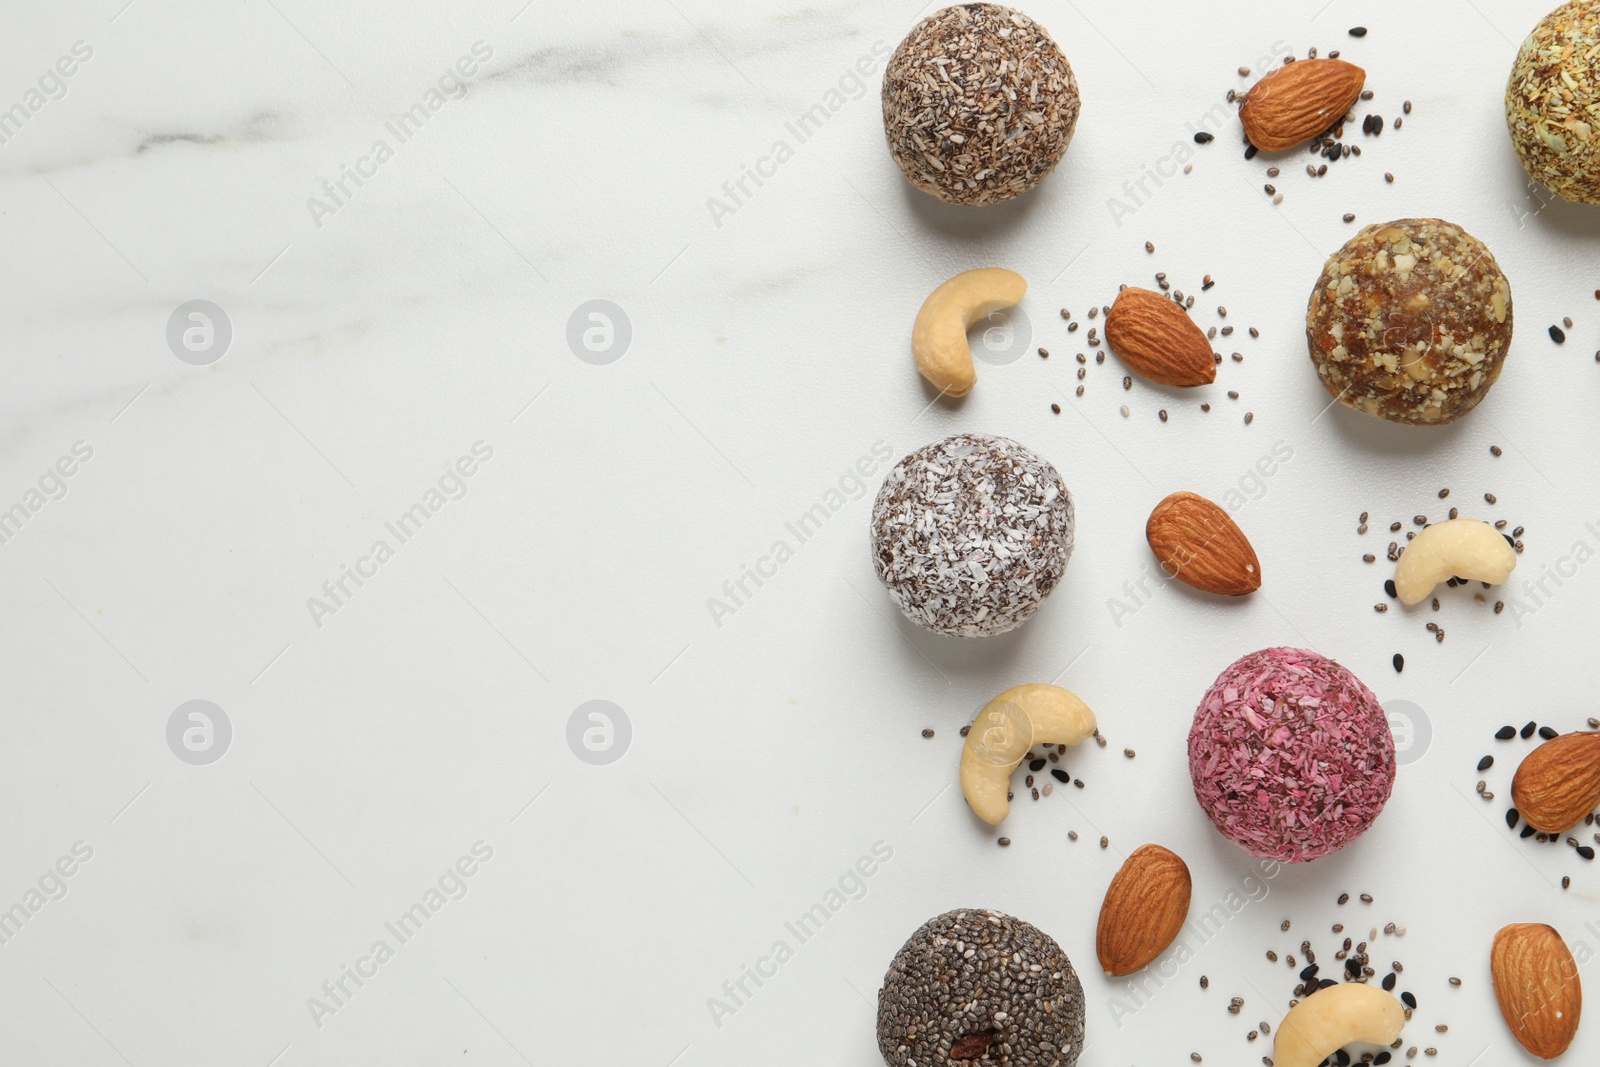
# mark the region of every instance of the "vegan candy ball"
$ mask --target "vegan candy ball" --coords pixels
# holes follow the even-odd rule
[[[1600,67],[1594,59],[1600,44],[1600,0],[1573,0],[1558,7],[1539,22],[1520,47],[1507,87],[1505,105],[1507,122],[1518,157],[1529,177],[1563,198],[1585,204],[1600,204],[1600,129],[1595,126],[1600,109]]]
[[[1308,302],[1307,335],[1311,361],[1329,394],[1349,407],[1395,422],[1414,425],[1443,425],[1454,421],[1478,405],[1498,378],[1511,343],[1513,320],[1510,285],[1487,247],[1458,227],[1438,219],[1402,219],[1366,227],[1327,261]]]
[[[989,205],[1009,200],[1033,188],[1055,168],[1070,143],[1080,108],[1078,87],[1067,59],[1046,31],[1025,14],[998,4],[972,3],[944,8],[918,23],[896,49],[886,68],[881,95],[886,137],[895,162],[911,184],[944,201],[962,205]]]
[[[1086,1026],[1083,988],[1070,960],[1054,940],[1029,923],[997,911],[957,909],[935,917],[918,929],[895,955],[879,992],[877,1031],[880,1051],[890,1067],[967,1067],[1004,1064],[1008,1067],[1074,1067],[1082,1050]]]
[[[959,434],[923,447],[902,459],[888,474],[875,500],[871,521],[871,546],[876,573],[906,617],[935,632],[967,637],[989,636],[1016,628],[1033,615],[1061,578],[1073,548],[1075,522],[1071,495],[1054,467],[1029,449],[1007,438],[981,434]]]
[[[1285,862],[1302,862],[1333,854],[1366,831],[1377,818],[1391,794],[1396,770],[1395,746],[1385,713],[1373,693],[1345,667],[1314,652],[1290,648],[1272,648],[1248,654],[1225,669],[1202,698],[1189,735],[1189,767],[1197,801],[1220,832],[1253,855]]]

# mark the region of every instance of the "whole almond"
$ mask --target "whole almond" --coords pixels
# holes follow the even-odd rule
[[[1219,505],[1194,493],[1178,492],[1168,496],[1157,505],[1147,520],[1146,538],[1164,571],[1193,587],[1209,593],[1238,596],[1253,592],[1261,586],[1261,569],[1256,553],[1241,529]]]
[[[1534,830],[1556,835],[1577,824],[1600,805],[1600,732],[1580,732],[1562,735],[1543,743],[1526,757],[1516,771],[1512,785],[1513,804]]]
[[[1324,132],[1340,121],[1359,97],[1365,80],[1365,70],[1339,59],[1308,59],[1282,66],[1263,77],[1245,94],[1240,110],[1240,118],[1251,144],[1263,151],[1279,151],[1294,147]]]
[[[1130,855],[1110,884],[1099,917],[1096,948],[1100,963],[1108,975],[1120,977],[1134,973],[1161,955],[1175,940],[1187,919],[1193,885],[1188,867],[1180,857],[1160,845],[1147,844]]]
[[[1136,374],[1160,384],[1181,387],[1193,387],[1212,383],[1215,379],[1215,359],[1206,336],[1178,303],[1155,292],[1130,286],[1120,292],[1106,316],[1104,337],[1114,353]]]
[[[1508,1027],[1521,1045],[1532,1054],[1547,1061],[1563,1054],[1575,1038],[1581,1017],[1582,994],[1577,963],[1558,932],[1546,924],[1515,924],[1504,927],[1494,938],[1491,955],[1491,972],[1497,1000]]]

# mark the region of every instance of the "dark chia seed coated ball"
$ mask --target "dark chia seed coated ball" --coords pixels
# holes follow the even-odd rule
[[[1069,959],[1053,939],[1025,921],[991,910],[957,909],[930,919],[910,937],[893,959],[880,990],[877,1029],[879,1048],[890,1067],[1073,1067],[1082,1051],[1085,1031],[1084,989]]]
[[[1069,145],[1080,109],[1078,88],[1069,63],[1049,34],[1029,17],[1009,7],[987,3],[966,3],[944,8],[918,23],[897,48],[886,67],[881,96],[885,132],[893,158],[905,177],[920,190],[956,205],[985,205],[1007,201],[1033,188],[1054,169]]]
[[[1071,496],[1054,467],[1029,449],[1004,437],[963,433],[926,446],[903,458],[888,474],[875,500],[871,521],[871,545],[876,572],[906,617],[935,632],[968,637],[988,636],[1012,630],[1030,618],[1063,575],[1074,544],[1074,512]]]

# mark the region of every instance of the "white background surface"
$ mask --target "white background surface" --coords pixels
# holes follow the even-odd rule
[[[1596,216],[1527,189],[1502,123],[1505,73],[1545,3],[1134,5],[1041,0],[1029,8],[1069,54],[1085,98],[1075,140],[1060,170],[1023,201],[974,213],[945,207],[904,184],[882,144],[874,43],[889,51],[920,15],[910,3],[510,2],[428,5],[107,1],[10,9],[0,104],[8,107],[80,39],[94,55],[0,151],[7,350],[0,502],[8,507],[80,439],[94,455],[0,552],[9,626],[0,650],[0,906],[9,906],[78,840],[94,855],[0,952],[1,1061],[20,1064],[875,1064],[874,991],[893,952],[921,921],[951,906],[996,906],[1043,926],[1079,964],[1089,999],[1089,1064],[1257,1061],[1245,1030],[1280,1017],[1293,980],[1263,958],[1336,921],[1409,927],[1373,957],[1401,959],[1423,1007],[1407,1038],[1454,1064],[1520,1062],[1488,990],[1487,945],[1506,921],[1549,921],[1590,954],[1600,946],[1600,872],[1563,847],[1521,844],[1471,791],[1494,728],[1535,718],[1572,730],[1592,711],[1596,568],[1583,568],[1520,625],[1452,594],[1442,610],[1377,614],[1387,522],[1454,504],[1528,526],[1519,583],[1596,536]],[[1183,742],[1199,694],[1237,655],[1275,643],[1314,647],[1430,717],[1434,738],[1371,833],[1340,856],[1282,874],[1119,1028],[1092,949],[1098,901],[1123,855],[1150,839],[1177,849],[1194,869],[1196,914],[1239,885],[1250,860],[1214,833],[1191,799]],[[885,465],[733,615],[716,624],[707,606],[881,440],[895,455],[961,429],[1013,435],[1056,463],[1077,499],[1078,546],[1064,581],[1035,620],[1011,636],[971,643],[917,632],[876,585],[866,549],[867,514]],[[1486,240],[1512,281],[1518,335],[1502,380],[1479,410],[1448,430],[1413,431],[1326,407],[1302,342],[1304,300],[1323,259],[1354,232],[1368,221],[1437,214]],[[1162,160],[1272,46],[1336,48],[1368,70],[1376,112],[1415,114],[1317,182],[1291,152],[1274,209],[1233,125],[1119,223],[1107,201]],[[961,725],[1000,688],[1058,677],[1095,707],[1111,745],[1067,760],[1088,788],[1015,805],[1002,851],[953,787]],[[1085,398],[1072,397],[1084,310],[1162,269],[1188,293],[1213,273],[1196,321],[1259,327],[1212,389],[1176,396],[1089,362]],[[1267,586],[1240,604],[1168,587],[1118,627],[1107,603],[1151,566],[1142,522],[1157,499],[1180,488],[1221,499],[1280,441],[1293,454],[1235,514],[1261,553]],[[933,407],[907,353],[910,322],[926,291],[955,271],[989,263],[1023,272],[1036,356],[985,367],[969,399]],[[481,39],[493,52],[484,70],[320,227],[306,204]],[[316,626],[306,604],[479,440],[494,456],[345,606]],[[494,857],[334,1015],[315,1021],[307,1004],[479,840]],[[226,309],[234,340],[212,366],[181,363],[164,342],[173,308],[200,297]],[[168,716],[196,697],[224,708],[234,737],[220,762],[190,767],[166,746]],[[565,743],[568,716],[592,698],[626,709],[632,745],[608,767],[581,763]],[[633,341],[612,365],[581,363],[564,338],[574,308],[600,297],[625,309]],[[803,946],[784,929],[880,840],[894,856]],[[719,226],[707,202],[782,139],[793,154]],[[796,952],[731,1015],[707,1005],[782,938]],[[842,106],[802,145],[784,127],[842,83]],[[858,100],[847,75],[863,56],[874,64]],[[1340,890],[1377,896],[1372,908],[1333,906]],[[1564,347],[1544,335],[1565,314],[1577,320]],[[1585,1063],[1599,1047],[1590,1031],[1567,1058]],[[1491,785],[1509,796],[1508,747]]]

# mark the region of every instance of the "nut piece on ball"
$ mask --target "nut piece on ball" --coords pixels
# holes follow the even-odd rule
[[[890,1067],[969,1067],[1004,1064],[1008,1067],[1074,1067],[1083,1048],[1085,1027],[1084,992],[1075,969],[1056,941],[1027,922],[993,910],[954,909],[928,921],[913,934],[894,957],[878,995],[877,1035],[880,1051]]]
[[[1072,499],[1056,468],[1035,453],[1007,437],[962,433],[922,447],[901,460],[886,477],[873,505],[870,535],[875,571],[906,617],[934,632],[966,637],[990,636],[1016,628],[1033,615],[1061,578],[1073,548],[1075,523]]]
[[[897,48],[886,67],[881,96],[886,137],[895,163],[914,186],[949,203],[974,206],[1005,202],[1033,188],[1056,166],[1069,145],[1080,108],[1078,87],[1067,59],[1046,31],[1023,13],[998,4],[972,3],[944,8],[917,24]]]
[[[1311,361],[1329,394],[1347,406],[1397,423],[1440,426],[1454,421],[1478,405],[1498,378],[1512,339],[1513,317],[1510,285],[1486,246],[1457,226],[1438,219],[1414,218],[1367,226],[1327,261],[1308,302],[1307,333]]]
[[[1600,0],[1574,0],[1557,8],[1540,21],[1520,47],[1507,87],[1505,109],[1513,144],[1523,166],[1532,179],[1568,201],[1600,205],[1600,130],[1594,125],[1600,109],[1600,68],[1593,60],[1600,43]]]

